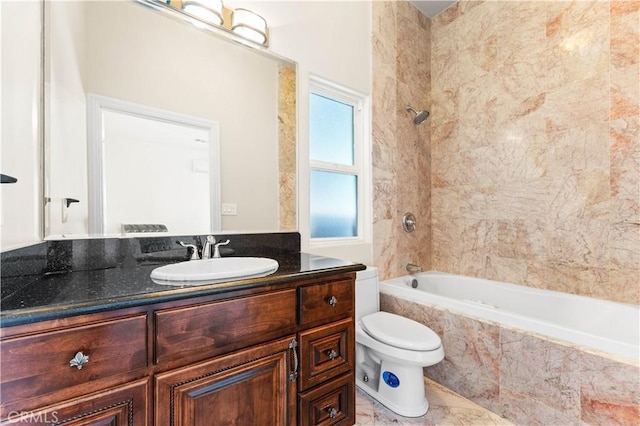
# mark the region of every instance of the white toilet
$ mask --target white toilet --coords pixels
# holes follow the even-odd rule
[[[396,413],[408,417],[418,417],[425,414],[429,407],[425,394],[423,374],[423,367],[431,366],[443,360],[444,352],[439,336],[427,327],[415,321],[393,314],[379,311],[379,293],[377,269],[369,266],[366,270],[357,272],[356,283],[356,385],[372,397]]]

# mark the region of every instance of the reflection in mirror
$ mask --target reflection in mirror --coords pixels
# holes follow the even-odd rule
[[[195,233],[203,229],[209,229],[215,232],[220,232],[218,123],[89,94],[88,99],[89,118],[88,122],[89,136],[89,229],[90,234],[103,234],[114,235],[125,231],[127,225],[142,225],[155,224],[164,226],[165,231],[181,235]],[[173,210],[178,214],[166,214]]]
[[[175,183],[168,173],[156,175],[142,186],[130,181],[126,185],[117,179],[131,176],[143,164],[170,160],[161,167],[177,170],[178,155],[159,154],[158,143],[144,150],[127,145],[122,149],[132,158],[115,160],[116,166],[104,168],[104,182],[96,184],[93,180],[96,175],[86,161],[95,146],[88,145],[87,134],[93,134],[87,109],[90,94],[219,124],[219,183],[211,185],[213,176],[209,174],[209,191],[185,180],[179,186],[186,200],[206,200],[209,208],[187,207],[207,214],[202,224],[186,233],[239,232],[296,231],[295,96],[295,64],[278,57],[224,40],[167,14],[134,2],[118,1],[70,1],[65,2],[46,2],[45,21],[45,198],[45,236],[50,238],[121,233],[123,223],[167,224],[174,218],[188,216],[181,202],[172,202],[167,180]],[[116,202],[109,200],[108,188],[117,188],[120,204],[132,204],[132,200],[142,201],[142,193],[159,193],[161,197],[145,203],[149,216],[121,217],[111,226],[108,219],[96,219],[92,200],[102,199],[107,209]],[[213,168],[197,160],[189,166],[194,175]],[[219,189],[219,207],[212,207],[216,185]],[[95,193],[94,188],[106,189],[107,195]],[[64,208],[66,199],[80,200]],[[169,233],[178,234],[182,232],[169,228]],[[137,134],[146,132],[137,128]]]

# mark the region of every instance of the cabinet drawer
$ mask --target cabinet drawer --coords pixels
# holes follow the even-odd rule
[[[126,373],[135,369],[147,367],[146,322],[146,314],[124,318],[28,336],[4,340],[1,345],[1,375],[3,404],[20,399],[32,398],[66,388],[120,373]],[[69,365],[78,352],[89,357],[88,362],[79,368]]]
[[[353,280],[341,280],[304,286],[299,288],[299,320],[300,324],[308,324],[320,320],[343,315],[353,310],[354,302],[354,284]]]
[[[350,318],[325,326],[319,327],[300,333],[300,351],[301,355],[300,382],[301,390],[305,390],[332,378],[353,370],[355,360],[354,343],[355,339],[353,322]]]
[[[157,364],[174,360],[201,360],[211,356],[229,352],[286,335],[295,331],[295,290],[291,289],[265,294],[157,312],[155,316],[156,332],[155,349],[156,353],[155,358]]]
[[[300,425],[352,425],[355,421],[355,390],[354,378],[352,374],[349,374],[312,390],[304,393],[300,395],[299,416]]]

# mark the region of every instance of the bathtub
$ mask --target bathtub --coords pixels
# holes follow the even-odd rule
[[[625,304],[547,290],[543,290],[488,280],[435,272],[425,272],[419,274],[401,277],[380,282],[380,292],[418,303],[438,306],[451,311],[493,322],[582,346],[636,362],[640,357],[640,306]]]

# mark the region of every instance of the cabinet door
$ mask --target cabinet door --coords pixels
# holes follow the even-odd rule
[[[8,413],[7,417],[2,420],[1,425],[27,424],[32,425],[52,425],[63,424],[67,426],[145,426],[149,424],[149,379],[142,379],[131,383],[69,400],[32,411],[16,411]]]
[[[161,374],[155,376],[155,425],[160,426],[209,426],[214,424],[227,425],[278,425],[295,424],[296,382],[289,377],[294,368],[293,355],[290,344],[294,339],[294,335],[283,339]]]

